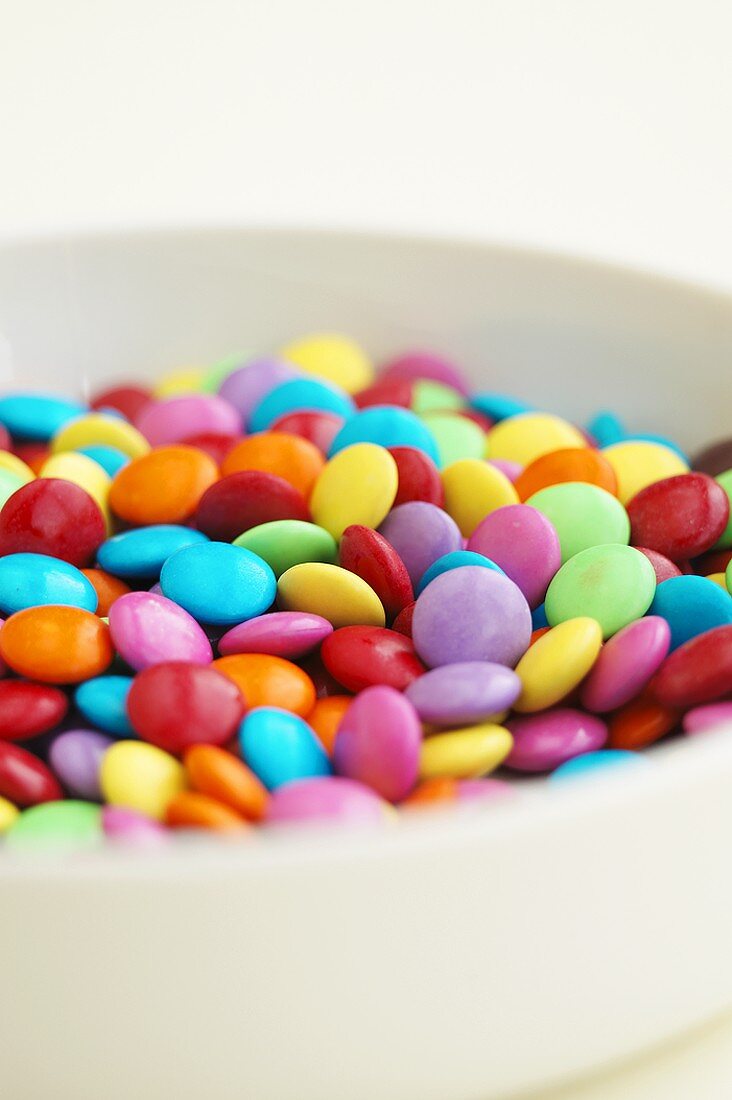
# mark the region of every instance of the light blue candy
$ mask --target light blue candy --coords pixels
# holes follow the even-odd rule
[[[497,422],[514,416],[533,411],[534,407],[527,403],[504,394],[489,392],[474,394],[469,401],[472,407]]]
[[[366,442],[377,444],[385,448],[400,446],[409,446],[423,451],[439,466],[439,455],[437,445],[433,435],[424,423],[412,411],[396,406],[384,405],[370,407],[356,413],[350,417],[336,435],[330,447],[329,455],[332,456],[354,444]]]
[[[163,565],[172,554],[185,547],[209,542],[208,536],[197,530],[179,525],[152,525],[124,532],[105,541],[97,551],[97,560],[102,569],[118,577],[133,578],[158,578]]]
[[[82,403],[50,394],[36,393],[16,393],[0,397],[0,421],[14,437],[25,439],[49,440],[68,422],[88,412],[88,407]]]
[[[98,598],[95,589],[79,569],[63,560],[36,553],[15,553],[0,558],[0,610],[7,615],[28,608],[46,605],[64,605],[95,612],[98,605]]]
[[[542,603],[535,608],[531,613],[532,619],[532,631],[549,626],[544,603]]]
[[[246,549],[224,542],[207,542],[206,544],[192,545],[179,550],[166,560],[161,572],[160,581],[162,594],[181,606],[200,622],[218,625],[234,625],[264,613],[273,603],[276,592],[276,582],[274,572],[262,558]]]
[[[130,462],[129,457],[117,448],[106,445],[91,445],[77,449],[80,453],[89,457],[100,465],[110,477],[114,477],[117,472]]]
[[[287,413],[299,410],[319,410],[331,412],[347,418],[353,415],[356,407],[350,397],[342,389],[316,379],[306,378],[297,378],[283,383],[269,392],[254,409],[251,415],[249,427],[251,432],[257,432],[265,430],[277,419]]]
[[[486,567],[505,575],[504,571],[495,563],[485,556],[476,552],[465,550],[456,550],[448,553],[440,557],[430,565],[421,578],[417,590],[417,594],[421,593],[431,581],[440,575],[451,570],[467,566],[475,566]]]
[[[74,700],[78,709],[91,724],[103,731],[125,737],[132,737],[136,736],[127,714],[127,698],[133,683],[133,677],[118,675],[104,675],[86,681],[77,688],[74,694]]]
[[[603,448],[622,441],[627,437],[624,424],[614,413],[607,411],[600,411],[591,421],[588,425],[588,431],[597,442],[598,447]]]
[[[573,780],[589,773],[619,768],[636,767],[643,767],[648,765],[648,758],[630,750],[621,750],[607,749],[582,754],[573,758],[557,767],[551,775],[549,780],[554,781]]]
[[[654,598],[648,611],[648,615],[656,615],[666,619],[671,629],[671,647],[672,651],[694,637],[720,626],[732,624],[732,596],[708,578],[694,575],[685,575],[667,579],[657,586]]]
[[[258,707],[249,712],[243,720],[239,729],[239,741],[244,760],[267,788],[274,789],[290,781],[332,774],[330,761],[322,745],[313,731],[302,718],[290,712],[274,707]]]

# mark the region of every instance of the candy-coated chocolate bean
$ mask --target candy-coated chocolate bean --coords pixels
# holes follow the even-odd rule
[[[234,736],[245,710],[245,701],[236,683],[213,668],[189,663],[168,661],[144,670],[135,677],[127,699],[127,709],[132,727],[142,739],[173,754],[181,754],[189,745],[200,744],[224,745]]]
[[[601,649],[602,635],[599,623],[590,618],[573,618],[565,621],[550,629],[532,644],[516,666],[516,674],[521,682],[521,693],[513,708],[522,714],[544,710],[560,702],[582,681],[595,664]]]
[[[328,776],[290,782],[274,790],[269,803],[266,820],[268,824],[281,824],[315,822],[342,822],[349,825],[381,825],[389,821],[389,809],[382,799],[370,788],[354,780],[339,776]]]
[[[641,546],[636,546],[635,549],[637,549],[647,557],[653,567],[656,577],[656,583],[659,584],[673,576],[681,576],[681,571],[676,564],[672,562],[663,555],[654,550]]]
[[[461,459],[441,470],[445,496],[445,509],[458,525],[463,536],[470,537],[485,517],[499,508],[518,503],[519,498],[515,488],[506,475],[481,457]]]
[[[109,387],[95,393],[90,402],[90,406],[93,410],[114,409],[122,413],[127,420],[133,421],[142,408],[151,400],[152,395],[150,390],[134,383]]]
[[[163,820],[169,801],[185,787],[185,771],[181,764],[171,755],[153,744],[137,741],[118,741],[109,748],[102,759],[100,771],[100,781],[102,793],[107,803],[136,811],[158,820]]]
[[[43,440],[48,440],[66,424],[87,412],[86,406],[80,402],[49,394],[17,392],[0,397],[0,422],[13,437]]]
[[[668,656],[649,685],[649,692],[661,703],[669,707],[685,708],[697,706],[723,698],[732,692],[732,626],[727,625],[710,630],[687,641]]]
[[[605,447],[602,453],[612,467],[617,479],[617,496],[625,506],[642,490],[658,481],[688,472],[688,465],[676,451],[660,443],[640,440],[624,440]]]
[[[333,753],[334,768],[338,774],[358,781],[374,790],[386,800],[396,802],[406,797],[416,783],[419,772],[422,731],[418,716],[411,703],[399,692],[385,685],[368,687],[356,698],[346,712],[338,728]]]
[[[587,548],[564,563],[551,582],[547,591],[545,605],[548,622],[552,626],[571,618],[582,617],[594,618],[599,622],[603,632],[603,639],[607,639],[629,623],[645,614],[652,602],[657,587],[653,566],[643,554],[631,547],[617,543]]]
[[[503,665],[482,661],[476,661],[448,665],[433,669],[411,682],[406,689],[405,694],[423,721],[436,725],[460,725],[483,721],[513,705],[522,689],[517,673]]]
[[[99,776],[101,761],[106,751],[113,743],[112,738],[95,730],[83,729],[67,730],[55,738],[49,750],[49,762],[54,772],[71,796],[90,801],[97,801],[101,799],[101,792]]]
[[[581,699],[582,705],[590,711],[602,713],[611,711],[628,703],[641,692],[668,654],[670,645],[671,633],[667,622],[660,617],[648,615],[629,624],[618,632],[604,645],[592,670],[582,686]]]
[[[332,626],[324,617],[303,612],[269,612],[233,627],[219,639],[218,648],[222,656],[239,653],[257,653],[289,658],[298,658],[310,652],[333,632]]]
[[[135,427],[121,418],[100,412],[94,412],[85,415],[68,423],[54,435],[51,446],[54,453],[74,451],[89,445],[104,445],[116,447],[133,460],[146,454],[150,449],[149,443]]]
[[[393,509],[381,525],[380,533],[393,547],[405,565],[413,586],[417,586],[426,570],[440,557],[462,548],[462,540],[459,529],[453,519],[435,505],[420,501],[413,501]]]
[[[659,616],[667,621],[671,630],[671,651],[676,649],[692,638],[718,627],[732,624],[732,597],[708,578],[690,575],[670,579],[657,586],[653,601],[650,606],[650,614]]]
[[[385,626],[385,614],[383,605],[371,587],[357,575],[338,566],[320,563],[304,563],[288,569],[279,579],[277,586],[277,605],[282,610],[307,612],[320,615],[326,619],[336,628],[352,625]]]
[[[61,605],[81,608],[92,612],[96,611],[98,602],[96,592],[91,584],[78,568],[63,560],[36,553],[13,553],[0,558],[0,613],[9,614],[28,608],[49,605]]]
[[[119,675],[106,675],[93,678],[80,685],[74,693],[74,703],[87,721],[105,731],[120,736],[131,737],[134,732],[127,713],[127,700],[133,681],[131,677]]]
[[[373,365],[363,349],[354,340],[339,334],[318,334],[304,337],[288,344],[281,351],[282,358],[287,362],[294,364],[300,371],[335,384],[348,393],[354,393],[369,385],[374,377]]]
[[[206,666],[212,659],[212,647],[204,631],[190,614],[177,604],[161,595],[143,592],[132,592],[121,597],[112,605],[109,615],[109,626],[113,643],[118,653],[129,666],[138,671],[166,661],[185,661]]]
[[[250,361],[234,369],[220,382],[218,394],[238,410],[245,428],[250,425],[252,412],[269,393],[273,391],[284,382],[296,379],[299,373],[293,365],[277,359],[265,358]]]
[[[163,595],[172,600],[199,621],[219,625],[230,626],[255,617],[266,611],[274,601],[277,587],[274,573],[266,562],[250,551],[241,547],[221,542],[206,542],[185,547],[177,551],[167,559],[161,571],[160,582]]]
[[[673,730],[679,723],[681,715],[679,711],[657,701],[650,692],[642,694],[611,715],[609,719],[609,746],[614,749],[638,750],[652,744]]]
[[[608,728],[601,719],[572,708],[558,708],[542,713],[518,717],[510,720],[507,725],[514,738],[513,747],[506,760],[506,767],[522,772],[548,772],[581,753],[598,750],[604,746],[608,737]]]
[[[591,448],[581,448],[571,447],[552,451],[541,456],[529,464],[519,475],[514,484],[520,500],[527,501],[531,496],[547,487],[567,482],[591,484],[603,489],[613,495],[617,495],[617,478],[611,465],[602,453]]]
[[[248,708],[276,706],[301,716],[307,716],[315,703],[316,696],[314,683],[303,669],[291,662],[280,657],[257,653],[227,655],[214,661],[211,667],[234,682],[241,692]]]
[[[109,504],[115,514],[129,523],[140,526],[159,524],[181,524],[192,516],[205,492],[218,479],[218,468],[209,455],[198,449],[183,444],[157,448],[131,462],[116,474],[109,493]]]
[[[586,442],[580,431],[567,421],[553,415],[542,413],[523,412],[504,419],[493,428],[488,436],[487,457],[506,459],[520,463],[524,467],[543,455],[562,448],[585,447]]]
[[[207,536],[192,528],[179,525],[152,525],[123,532],[105,541],[98,550],[97,559],[102,569],[118,577],[131,578],[158,579],[163,565],[172,554],[186,546],[208,542]]]
[[[201,829],[227,833],[237,833],[245,831],[248,827],[245,819],[232,808],[207,795],[193,791],[181,791],[173,797],[166,807],[165,822],[170,828],[189,829]]]
[[[347,626],[334,631],[322,644],[321,657],[330,674],[348,690],[355,693],[376,685],[386,685],[399,691],[403,690],[427,670],[417,656],[412,640],[392,630],[368,626]]]
[[[416,601],[406,606],[393,621],[391,628],[395,631],[403,634],[407,637],[412,637],[412,622],[416,605]]]
[[[474,779],[489,774],[504,761],[509,753],[513,742],[511,733],[505,727],[488,722],[442,732],[425,738],[422,747],[419,774],[423,780],[445,777],[456,779]]]
[[[398,489],[393,503],[394,507],[412,501],[421,501],[433,504],[441,508],[444,503],[444,490],[439,470],[431,458],[418,448],[400,446],[388,448],[396,464],[398,475]]]
[[[135,419],[135,427],[153,447],[181,442],[193,434],[203,432],[219,432],[232,435],[238,434],[242,427],[240,414],[229,402],[217,395],[200,393],[153,400],[145,404]]]
[[[673,561],[685,560],[700,555],[715,544],[726,527],[730,513],[729,499],[723,489],[714,479],[703,473],[686,473],[656,482],[639,492],[627,505],[632,528],[632,542],[657,551]]]
[[[63,798],[62,788],[48,767],[35,755],[17,745],[0,740],[0,795],[20,807],[26,807]]]
[[[160,823],[149,816],[128,808],[114,805],[104,805],[101,812],[102,827],[106,838],[116,843],[141,848],[157,848],[167,845],[169,834]]]
[[[381,379],[431,380],[452,388],[466,397],[470,391],[468,384],[458,367],[445,357],[429,351],[416,350],[404,353],[386,363],[380,374]]]
[[[211,539],[229,542],[253,528],[276,521],[295,521],[306,522],[310,520],[310,513],[305,499],[299,491],[287,481],[273,474],[256,470],[245,470],[230,474],[211,486],[201,497],[195,515],[196,526]]]
[[[68,698],[62,690],[45,684],[16,680],[0,680],[0,740],[22,741],[53,729],[62,721],[68,710]]]
[[[528,505],[519,504],[498,508],[486,517],[475,529],[468,542],[468,549],[482,554],[499,566],[521,590],[532,609],[543,601],[548,585],[561,565],[561,549],[558,535],[551,522],[540,512]]]
[[[328,461],[315,484],[310,501],[314,521],[339,541],[346,527],[357,524],[376,529],[387,515],[395,499],[398,483],[397,463],[387,449],[373,443],[365,442],[346,447]]]
[[[256,554],[269,564],[277,578],[293,566],[309,562],[337,563],[338,545],[331,534],[315,524],[294,520],[279,520],[252,527],[234,540],[234,545],[241,546]]]
[[[100,807],[89,802],[72,800],[48,801],[25,810],[17,819],[4,839],[11,850],[34,850],[73,851],[97,848],[102,839]]]
[[[308,410],[320,410],[333,413],[346,420],[353,415],[355,407],[350,397],[339,387],[313,378],[297,377],[279,384],[268,392],[253,408],[249,417],[248,427],[251,432],[259,432],[271,427],[273,422],[288,412]]]
[[[625,508],[613,495],[598,486],[582,482],[568,482],[546,488],[529,497],[527,504],[542,513],[551,523],[559,538],[563,562],[591,546],[615,543],[627,545],[630,540],[630,522]]]
[[[226,476],[237,472],[255,470],[277,476],[287,482],[307,500],[319,475],[325,464],[325,459],[316,446],[300,437],[279,431],[270,430],[241,440],[228,454],[222,465],[222,475]]]
[[[249,712],[241,724],[239,734],[242,755],[246,763],[268,789],[273,790],[292,781],[331,774],[331,767],[327,755],[316,735],[301,717],[276,707],[257,707]]]
[[[112,661],[113,651],[108,626],[90,612],[75,607],[55,606],[43,606],[19,611],[8,619],[0,631],[0,656],[17,674],[46,683],[57,684],[77,683],[103,673]]]
[[[196,744],[185,750],[183,759],[189,783],[192,789],[230,807],[245,818],[254,821],[260,821],[266,812],[269,796],[263,784],[241,760],[225,749],[212,745]]]
[[[308,723],[315,732],[328,754],[332,755],[333,749],[338,728],[345,713],[352,701],[352,695],[332,695],[319,698],[313,708],[307,716]]]
[[[725,702],[712,703],[693,708],[684,715],[682,724],[685,732],[691,734],[703,732],[722,726],[728,726],[732,721],[732,700]]]
[[[410,411],[394,406],[383,405],[371,407],[357,412],[348,418],[332,443],[329,454],[332,457],[342,451],[355,445],[377,445],[383,448],[402,446],[416,447],[428,455],[436,464],[440,465],[438,448],[434,437],[424,422]]]
[[[387,620],[392,620],[405,606],[413,601],[414,594],[410,577],[405,565],[392,545],[379,533],[362,525],[350,525],[343,533],[339,548],[339,566],[359,575],[374,591],[383,605]]]
[[[90,564],[106,535],[105,519],[97,502],[81,487],[69,481],[44,477],[21,487],[9,498],[0,512],[0,555],[22,552],[46,554],[80,567]]]
[[[315,445],[324,456],[328,454],[333,440],[344,423],[343,417],[325,411],[309,410],[304,410],[287,413],[271,424],[272,430],[279,431],[298,436]]]

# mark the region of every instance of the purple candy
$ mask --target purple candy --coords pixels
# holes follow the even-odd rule
[[[393,379],[397,378],[416,381],[422,379],[432,380],[452,388],[465,396],[469,396],[471,389],[459,369],[447,359],[434,353],[425,351],[411,351],[404,354],[386,364],[381,373],[381,379]]]
[[[102,796],[99,781],[99,772],[102,758],[114,739],[106,735],[90,729],[72,729],[57,736],[49,748],[49,764],[59,780],[69,793],[74,797],[90,801],[99,801]]]
[[[683,717],[682,726],[685,732],[689,734],[696,734],[705,732],[721,724],[732,724],[732,701],[719,702],[698,706],[688,711]]]
[[[591,711],[603,713],[616,709],[635,698],[645,686],[667,656],[670,646],[671,634],[668,622],[659,616],[648,616],[630,623],[619,631],[604,644],[594,666],[583,684],[581,696],[582,705]]]
[[[167,844],[170,838],[166,829],[159,823],[153,819],[136,811],[121,806],[107,805],[102,808],[102,828],[108,839],[140,847],[155,847]]]
[[[332,776],[288,782],[272,792],[267,808],[266,821],[271,824],[309,821],[313,822],[338,820],[352,824],[385,824],[388,819],[388,806],[378,795],[361,783],[344,777]]]
[[[515,583],[495,571],[478,566],[465,566],[440,575],[432,581],[417,599],[412,622],[412,638],[418,655],[430,667],[480,661],[493,662],[513,668],[529,647],[532,629],[531,614],[525,598]]]
[[[607,741],[608,731],[606,724],[600,719],[571,708],[560,708],[536,714],[512,719],[505,724],[514,737],[513,747],[504,762],[505,766],[521,772],[548,772],[580,754],[601,749]]]
[[[243,653],[260,653],[289,658],[296,658],[306,655],[334,631],[329,621],[319,615],[296,611],[290,612],[284,611],[262,615],[235,626],[223,635],[218,644],[219,652],[223,655]]]
[[[524,467],[520,464],[514,461],[505,459],[489,459],[488,464],[496,468],[501,472],[513,483],[514,483],[523,471]]]
[[[237,409],[246,427],[253,410],[270,391],[285,382],[301,377],[301,373],[292,365],[276,359],[257,359],[235,370],[226,377],[219,388],[219,396],[223,398]]]
[[[233,405],[219,396],[200,393],[151,401],[143,406],[135,421],[135,425],[153,447],[176,443],[198,434],[211,432],[234,436],[240,435],[242,431],[241,415]]]
[[[548,519],[536,509],[526,504],[516,504],[498,508],[481,521],[468,541],[468,549],[482,554],[494,561],[522,591],[532,609],[543,601],[549,584],[561,565],[561,549],[556,530]]]
[[[452,518],[436,505],[422,501],[413,501],[398,506],[391,511],[378,530],[394,548],[404,563],[415,588],[428,567],[445,554],[462,549],[463,544],[459,529]]]
[[[166,597],[147,592],[130,592],[116,599],[109,610],[109,624],[112,641],[117,652],[128,665],[138,671],[162,662],[183,661],[205,665],[211,663],[213,656],[211,645],[203,629],[189,613]]]
[[[423,721],[439,725],[466,724],[483,720],[511,706],[521,693],[521,682],[516,673],[504,665],[481,661],[475,661],[442,666],[431,670],[416,679],[407,687],[405,694]]]
[[[355,698],[341,720],[336,737],[333,754],[334,769],[339,774],[358,781],[373,789],[385,799],[395,802],[405,798],[410,792],[418,779],[422,734],[422,728],[414,707],[401,693],[390,687],[380,685],[365,689]]]

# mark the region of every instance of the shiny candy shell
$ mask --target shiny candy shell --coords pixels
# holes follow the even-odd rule
[[[271,389],[252,410],[249,419],[249,431],[259,432],[269,428],[276,419],[289,412],[307,410],[321,410],[337,414],[347,420],[354,413],[355,407],[352,400],[344,390],[339,387],[314,378],[301,377],[288,380]]]
[[[199,449],[181,444],[157,448],[132,461],[114,476],[109,495],[109,504],[114,513],[126,522],[139,526],[182,523],[191,517],[204,493],[218,478],[218,468],[209,455]]]
[[[374,375],[373,365],[363,349],[351,338],[338,334],[317,334],[304,337],[288,344],[281,351],[282,358],[287,362],[293,363],[299,370],[336,384],[348,393],[354,393],[370,384]]]
[[[582,686],[580,698],[583,707],[594,712],[604,713],[625,705],[641,692],[668,654],[671,634],[667,621],[657,616],[648,615],[629,624],[613,636],[604,646],[592,670]]]
[[[4,555],[19,552],[46,554],[78,566],[89,565],[106,534],[105,519],[99,506],[86,491],[74,483],[60,479],[43,478],[21,487],[8,499],[0,513],[0,554]]]
[[[259,821],[264,816],[269,800],[268,791],[254,774],[237,756],[223,748],[208,744],[195,744],[184,752],[184,764],[190,785],[195,790],[229,806],[248,820]]]
[[[101,800],[99,776],[101,761],[104,754],[113,743],[112,738],[95,730],[83,729],[73,729],[62,733],[54,739],[48,754],[49,762],[55,774],[72,797],[95,801]]]
[[[306,671],[292,662],[279,657],[260,653],[233,654],[216,659],[212,667],[235,683],[241,692],[249,708],[275,706],[302,716],[308,715],[315,703],[316,695],[314,683]]]
[[[657,551],[673,561],[681,561],[700,555],[715,544],[726,527],[730,513],[729,499],[723,489],[714,479],[703,473],[685,473],[656,482],[640,491],[627,505],[632,528],[632,542]]]
[[[103,673],[112,661],[113,653],[108,626],[88,611],[73,607],[61,606],[43,606],[19,611],[8,619],[0,631],[0,657],[16,672],[23,676],[53,684],[77,683]]]
[[[301,717],[276,707],[258,707],[247,714],[240,727],[239,736],[243,759],[268,789],[272,790],[292,781],[331,774],[331,767],[327,755],[316,735]]]
[[[484,722],[475,725],[442,732],[425,738],[422,747],[419,774],[422,780],[442,778],[465,779],[476,779],[493,771],[504,761],[512,746],[512,735],[505,727],[489,722]]]
[[[546,453],[563,448],[574,447],[585,448],[586,442],[580,431],[567,421],[551,414],[526,412],[503,419],[489,432],[487,457],[506,459],[517,462],[525,466]]]
[[[292,566],[309,562],[337,563],[338,545],[331,534],[315,524],[296,520],[280,520],[265,523],[249,529],[234,540],[234,544],[250,550],[268,563],[278,578]]]
[[[329,452],[331,457],[356,444],[374,444],[386,448],[401,446],[415,447],[429,456],[439,466],[439,453],[434,437],[422,420],[410,411],[396,406],[383,405],[370,407],[359,411],[349,418],[334,439]]]
[[[241,414],[227,401],[218,395],[198,393],[155,400],[146,403],[136,417],[135,426],[152,447],[181,442],[195,433],[214,432],[236,435],[242,431]]]
[[[435,505],[420,501],[414,501],[402,505],[392,510],[381,525],[380,533],[394,548],[406,567],[413,585],[417,586],[425,572],[438,558],[462,548],[462,540],[459,529],[452,518]]]
[[[21,814],[6,835],[6,843],[11,850],[41,849],[72,851],[94,848],[101,844],[101,811],[99,806],[89,802],[68,799],[61,801],[51,801],[35,806]]]
[[[540,512],[525,503],[498,508],[486,517],[475,529],[468,542],[468,549],[482,554],[499,566],[521,590],[532,609],[543,601],[548,585],[561,565],[561,550],[558,536],[551,522]]]
[[[133,728],[143,740],[176,755],[193,744],[224,745],[234,736],[245,709],[245,702],[237,686],[213,668],[182,662],[168,661],[144,670],[136,676],[128,696],[127,709]]]
[[[213,540],[233,541],[251,528],[277,521],[295,521],[306,522],[310,520],[310,511],[302,494],[287,481],[274,474],[257,470],[242,470],[228,475],[210,486],[202,496],[195,513],[196,526]]]
[[[107,540],[99,549],[97,557],[99,565],[108,572],[118,577],[133,578],[158,578],[164,562],[175,552],[183,547],[208,541],[207,536],[192,528],[179,525],[153,525],[123,532]]]
[[[505,576],[502,569],[483,555],[470,550],[456,550],[442,556],[430,565],[421,578],[417,587],[417,594],[421,593],[435,578],[449,571],[467,566],[474,566],[484,568],[489,568]]]
[[[68,698],[61,689],[44,684],[12,679],[0,681],[0,740],[22,741],[52,729],[62,721],[68,711]]]
[[[388,620],[393,619],[405,606],[413,601],[414,595],[411,581],[405,565],[392,545],[380,533],[361,525],[351,525],[344,531],[339,548],[339,564],[344,568],[358,575],[369,584],[382,602]]]
[[[232,628],[219,640],[218,649],[222,656],[239,653],[262,653],[287,658],[298,658],[310,652],[333,632],[333,626],[321,616],[302,612],[286,612],[273,612],[251,619]]]
[[[529,648],[516,667],[516,673],[521,681],[522,689],[520,695],[513,708],[522,714],[544,710],[558,703],[583,680],[596,661],[602,644],[602,632],[599,624],[592,618],[573,618],[550,629]]]
[[[120,417],[100,412],[92,412],[68,423],[55,434],[52,443],[52,450],[56,453],[66,451],[74,451],[90,445],[105,445],[114,447],[121,451],[131,459],[139,458],[150,450],[150,445],[137,429]]]
[[[222,464],[222,475],[226,476],[239,471],[256,470],[276,476],[287,482],[307,500],[310,496],[313,486],[325,463],[325,459],[316,446],[299,436],[271,429],[266,432],[249,436],[238,443],[230,450]]]
[[[693,708],[684,715],[683,722],[683,730],[689,734],[695,734],[716,728],[721,725],[729,725],[732,721],[732,700],[725,702],[711,703]]]
[[[477,458],[463,458],[449,465],[441,472],[445,496],[445,509],[457,523],[463,536],[470,537],[484,518],[499,507],[519,503],[519,497],[510,480],[498,469],[487,462]]]
[[[630,540],[630,522],[624,506],[611,494],[598,486],[582,482],[566,482],[540,490],[528,499],[527,505],[533,507],[547,517],[559,537],[563,562],[589,547],[604,544],[617,543],[627,545]]]
[[[161,595],[143,592],[133,592],[119,598],[111,607],[109,617],[111,636],[116,649],[125,662],[137,671],[162,662],[176,660],[205,665],[212,660],[211,645],[204,631],[190,614],[177,604]]]
[[[127,700],[133,681],[131,677],[120,675],[105,675],[90,679],[79,685],[74,694],[75,705],[87,721],[93,725],[107,732],[126,737],[132,736],[134,732],[127,713]]]
[[[355,693],[376,685],[386,685],[399,691],[403,690],[427,670],[417,656],[412,641],[400,633],[380,627],[364,626],[346,626],[335,631],[322,643],[321,656],[326,668],[331,675],[348,690]]]
[[[448,665],[428,671],[407,686],[405,694],[416,709],[419,716],[424,722],[439,725],[460,725],[483,721],[513,705],[521,690],[521,683],[515,672],[505,666],[485,661],[476,661]]]
[[[62,605],[81,608],[91,612],[96,611],[98,601],[96,591],[79,569],[65,561],[45,555],[33,553],[14,553],[0,558],[0,613],[9,614],[28,608],[46,605]]]
[[[388,819],[388,807],[372,789],[357,781],[340,776],[328,776],[290,782],[274,791],[269,802],[266,819],[268,824],[278,824],[339,821],[352,825],[383,825]]]
[[[371,587],[357,575],[338,566],[321,563],[304,563],[288,569],[279,579],[277,586],[277,603],[280,610],[301,611],[320,615],[331,623],[334,628],[353,625],[385,626],[385,615],[383,605]]]
[[[103,796],[107,803],[136,811],[158,820],[163,820],[169,801],[185,787],[185,770],[173,756],[154,745],[140,741],[124,740],[115,743],[109,748],[102,759],[100,770],[100,783]]]
[[[687,708],[713,702],[729,695],[732,690],[732,626],[727,625],[708,631],[689,640],[668,656],[649,685],[649,691],[661,704],[671,707]]]
[[[161,571],[160,582],[163,594],[190,613],[197,621],[229,626],[260,615],[269,608],[275,598],[276,582],[273,571],[265,561],[244,548],[221,542],[209,542],[183,548],[167,559]]]
[[[396,462],[387,449],[372,443],[357,443],[342,450],[328,461],[315,484],[310,503],[314,521],[339,540],[347,526],[358,524],[374,529],[378,527],[391,508],[397,491],[398,477]]]
[[[430,457],[418,448],[400,446],[388,448],[396,463],[398,474],[398,487],[394,502],[394,506],[413,501],[422,501],[442,507],[444,503],[444,491],[441,477],[436,465]]]
[[[396,802],[406,797],[417,781],[422,737],[421,725],[412,704],[399,692],[390,687],[381,685],[368,688],[360,693],[345,713],[337,732],[333,755],[334,767],[338,774],[358,781],[374,790],[386,800]]]
[[[621,502],[627,505],[641,490],[654,483],[676,475],[688,473],[688,465],[677,452],[660,443],[638,440],[624,440],[603,448],[602,453],[612,467],[617,479],[617,495]]]
[[[63,797],[62,789],[57,780],[47,766],[34,754],[16,745],[0,740],[0,795],[20,807],[24,807],[59,799]]]
[[[249,424],[252,412],[264,397],[283,383],[297,378],[299,373],[292,365],[276,359],[268,358],[253,360],[231,371],[220,384],[218,394],[237,409],[246,428]]]
[[[596,717],[571,708],[558,708],[553,710],[512,719],[506,724],[514,737],[513,747],[506,760],[506,767],[522,772],[545,772],[550,771],[581,753],[598,750],[604,746],[608,737],[607,725]]]
[[[586,549],[567,561],[552,580],[546,595],[545,606],[548,622],[552,627],[568,619],[587,616],[599,622],[605,639],[644,614],[651,605],[656,589],[655,573],[651,564],[643,554],[631,547],[618,544],[610,544]]]
[[[691,639],[717,627],[732,624],[732,596],[708,578],[690,575],[671,578],[657,586],[650,608],[650,613],[664,618],[670,626],[672,651]]]
[[[25,439],[48,440],[66,424],[87,411],[82,403],[50,394],[17,392],[0,397],[0,421],[15,438]]]

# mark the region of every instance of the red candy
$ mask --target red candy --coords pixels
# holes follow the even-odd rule
[[[393,621],[392,626],[392,630],[402,634],[411,639],[412,633],[412,623],[414,612],[416,605],[416,601],[406,606]]]
[[[42,478],[21,487],[8,499],[0,513],[0,555],[22,552],[32,552],[57,557],[79,567],[88,566],[94,558],[97,550],[106,537],[105,522],[100,508],[84,489],[72,482],[54,478]]]
[[[64,797],[62,788],[47,766],[36,756],[14,744],[0,741],[0,795],[21,807],[26,807],[45,802],[58,800]]]
[[[681,575],[681,569],[666,557],[658,552],[643,546],[634,547],[647,557],[654,569],[656,576],[656,583],[659,584],[668,579]]]
[[[414,600],[413,587],[406,567],[396,551],[385,538],[370,528],[360,525],[351,525],[344,531],[339,550],[339,564],[344,568],[358,575],[370,585],[383,604],[388,622],[392,619]]]
[[[345,422],[344,418],[329,412],[318,410],[302,410],[288,413],[272,423],[270,430],[283,432],[298,436],[312,443],[326,456],[333,441]]]
[[[703,555],[694,561],[694,571],[698,574],[704,576],[708,576],[714,573],[725,572],[730,561],[732,561],[732,548],[729,549],[713,550]]]
[[[0,740],[21,741],[53,729],[65,716],[68,710],[68,698],[62,690],[48,685],[20,680],[5,680],[0,683]]]
[[[366,626],[348,626],[335,630],[321,645],[321,655],[324,665],[333,677],[349,691],[357,692],[374,685],[386,685],[401,691],[427,670],[417,656],[411,639],[386,628]]]
[[[398,472],[398,487],[393,506],[413,501],[423,501],[443,507],[444,501],[444,490],[438,469],[430,457],[425,453],[416,448],[404,446],[388,448],[396,463]]]
[[[10,435],[4,425],[0,423],[0,450],[9,451],[11,450],[12,443]]]
[[[260,524],[278,520],[311,520],[310,513],[302,494],[282,478],[272,474],[256,470],[235,472],[221,479],[209,487],[200,499],[195,515],[196,526],[213,540],[230,542],[249,529]]]
[[[227,677],[209,667],[180,662],[167,662],[150,667],[136,676],[128,696],[127,707],[131,723],[141,738],[170,753],[179,754],[193,744],[225,745],[234,735],[245,710],[245,702],[237,686]]]
[[[681,646],[668,656],[649,684],[648,690],[661,704],[672,707],[687,708],[718,700],[732,694],[732,625],[725,625],[696,636]]]
[[[414,383],[408,379],[394,378],[380,380],[367,388],[354,395],[354,402],[358,408],[386,405],[397,406],[407,408],[411,407]]]
[[[220,466],[228,454],[240,439],[240,436],[214,432],[203,432],[186,438],[182,441],[185,445],[195,447],[205,452]]]
[[[631,524],[631,541],[658,552],[673,561],[680,561],[700,555],[714,545],[726,527],[729,517],[729,499],[720,485],[706,474],[697,472],[678,475],[653,483],[642,490],[626,505]]]
[[[151,392],[147,389],[134,384],[130,384],[107,388],[94,396],[90,403],[92,409],[112,408],[122,413],[128,420],[133,421],[141,410],[152,398]]]

